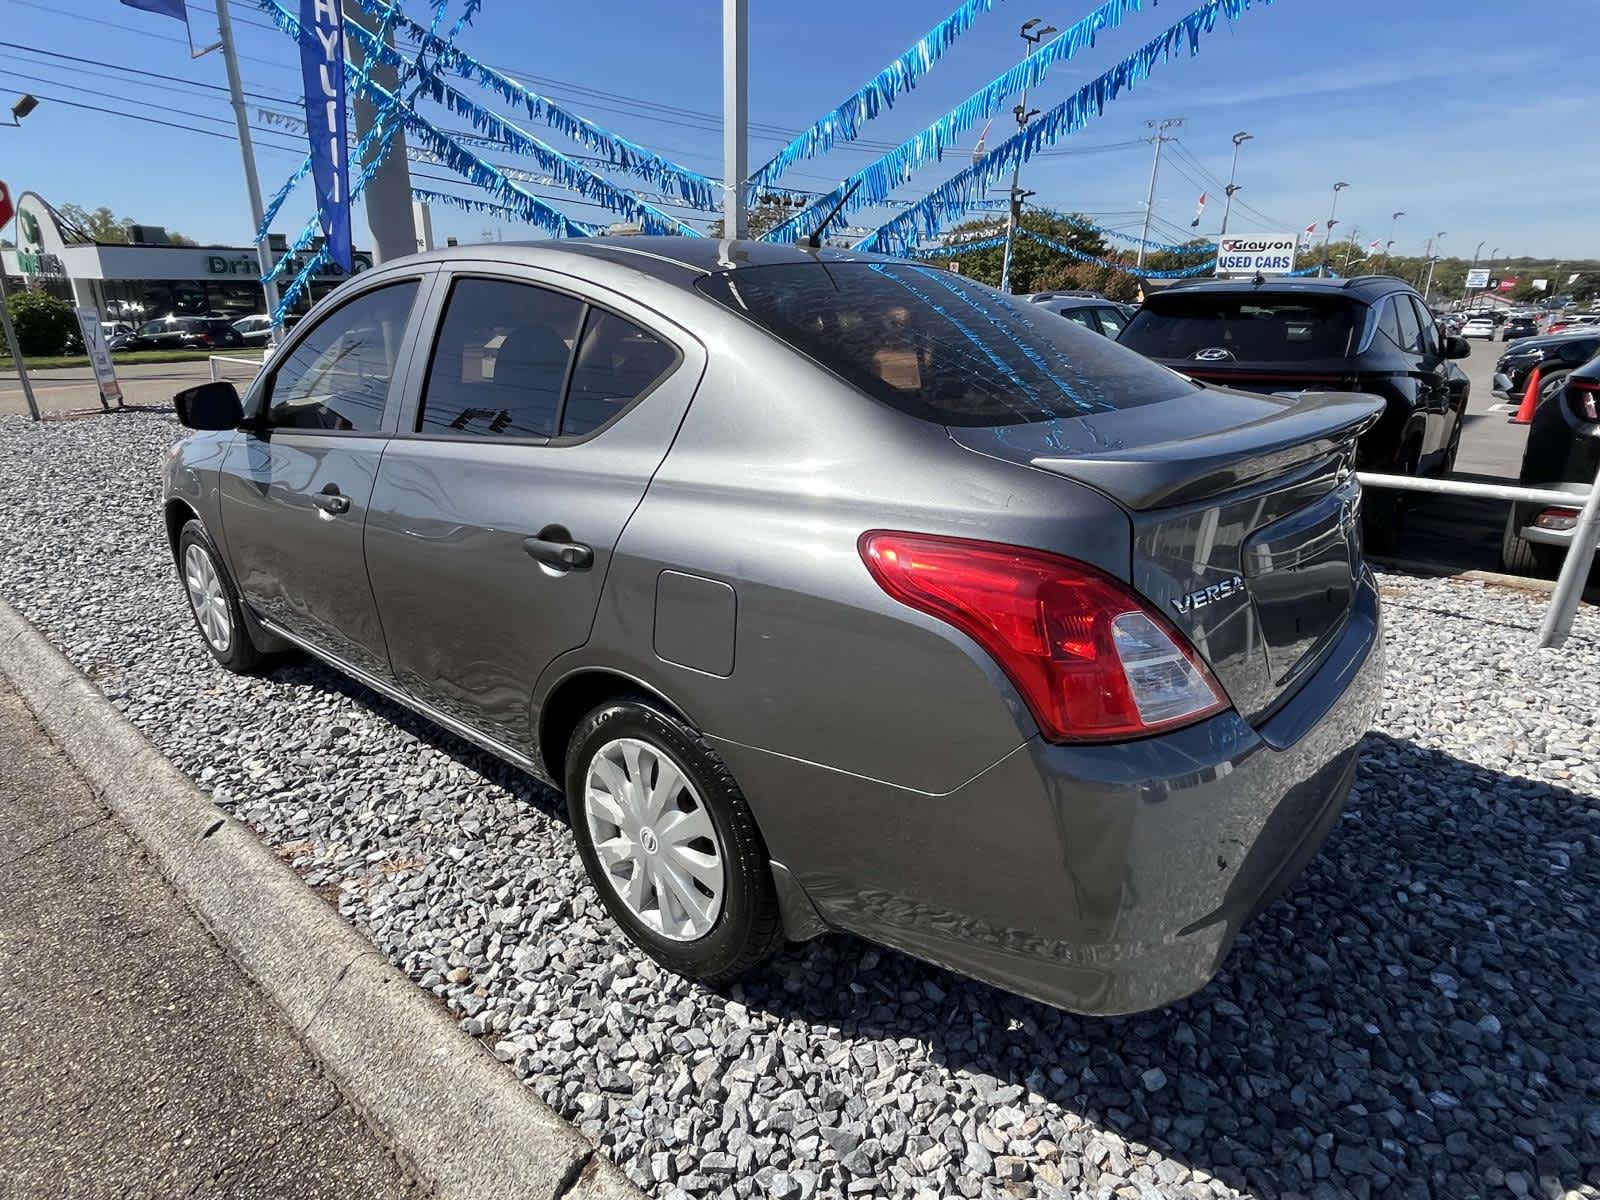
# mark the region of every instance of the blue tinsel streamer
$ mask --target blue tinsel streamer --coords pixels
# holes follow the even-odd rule
[[[792,140],[750,178],[752,190],[771,185],[796,162],[827,152],[839,141],[854,141],[859,135],[860,127],[892,106],[898,94],[914,88],[919,78],[930,70],[959,37],[970,29],[977,17],[991,10],[995,0],[965,0],[958,9],[839,105]]]
[[[675,194],[691,206],[711,211],[720,205],[720,185],[707,177],[675,163],[570,112],[454,46],[441,41],[421,25],[402,14],[397,17],[397,27],[418,40],[422,48],[434,54],[439,67],[472,80],[511,103],[526,109],[530,116],[605,157],[612,167],[646,179]],[[365,11],[381,16],[393,7],[381,0],[358,0]]]
[[[1004,235],[973,241],[923,249],[919,248],[912,252],[916,257],[933,259],[955,257],[963,254],[972,253],[1003,246],[1007,240]]]
[[[855,248],[903,254],[921,238],[936,237],[947,221],[960,217],[987,189],[1008,176],[1014,167],[1029,160],[1038,149],[1084,127],[1121,93],[1148,77],[1158,63],[1165,62],[1186,46],[1191,57],[1198,53],[1201,36],[1214,30],[1220,15],[1232,23],[1252,7],[1252,0],[1209,0],[1204,4],[997,147],[973,165],[957,173],[916,204],[857,243]],[[871,193],[878,187],[869,178],[846,207],[858,208],[882,198]]]
[[[881,202],[906,181],[914,171],[930,161],[941,159],[943,151],[955,143],[961,133],[998,111],[1009,97],[1041,83],[1052,65],[1070,61],[1080,50],[1093,45],[1099,32],[1119,26],[1129,12],[1139,10],[1141,0],[1109,0],[1043,46],[1023,62],[1005,72],[932,125],[840,183],[838,187],[766,234],[764,240],[789,243],[815,231],[826,215],[858,184],[844,211],[851,211]]]
[[[1209,260],[1187,268],[1168,270],[1143,270],[1130,265],[1098,257],[1082,251],[1070,245],[1026,229],[1020,229],[1017,233],[1041,245],[1083,262],[1110,269],[1141,278],[1158,279],[1171,279],[1188,277],[1206,273],[1215,269],[1217,260],[1214,256]]]

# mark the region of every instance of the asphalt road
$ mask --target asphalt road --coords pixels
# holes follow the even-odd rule
[[[418,1199],[426,1194],[319,1070],[277,1008],[242,975],[38,726],[9,685],[0,683],[0,863],[6,877],[0,902],[0,1196],[19,1199],[209,1196],[285,1199],[334,1196]]]
[[[1500,570],[1499,543],[1507,508],[1499,502],[1438,498],[1414,499],[1395,559],[1459,569]],[[1493,410],[1504,403],[1492,395],[1493,364],[1505,348],[1502,342],[1472,341],[1472,355],[1460,363],[1471,379],[1470,403],[1456,476],[1515,483],[1527,427],[1509,424],[1506,413]],[[118,369],[128,406],[169,408],[172,393],[210,378],[208,362],[136,365]],[[34,373],[35,393],[43,412],[65,416],[99,414],[98,390],[87,367]],[[21,389],[13,372],[0,373],[0,413],[26,411]],[[226,375],[242,384],[252,376],[250,367],[234,364],[225,367]]]

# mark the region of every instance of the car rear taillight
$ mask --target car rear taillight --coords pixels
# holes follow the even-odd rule
[[[1588,380],[1569,380],[1568,390],[1572,411],[1579,419],[1591,421],[1600,420],[1600,383]]]
[[[1542,510],[1534,520],[1533,525],[1539,528],[1554,531],[1570,531],[1575,527],[1579,514],[1576,508],[1553,507]]]
[[[1140,736],[1189,723],[1229,707],[1225,695],[1182,635],[1121,582],[1085,563],[1040,551],[980,541],[923,534],[871,530],[859,539],[860,553],[874,579],[894,599],[953,625],[977,641],[996,661],[1018,689],[1045,737],[1053,742],[1106,741]]]

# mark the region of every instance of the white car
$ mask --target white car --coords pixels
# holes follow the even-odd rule
[[[1467,338],[1483,338],[1489,340],[1494,340],[1496,329],[1494,321],[1488,317],[1475,317],[1468,320],[1461,329],[1460,336]]]

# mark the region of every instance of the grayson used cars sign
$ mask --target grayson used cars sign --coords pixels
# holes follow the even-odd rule
[[[1216,270],[1216,275],[1281,275],[1293,271],[1297,240],[1294,234],[1257,235],[1228,235],[1220,239]]]

